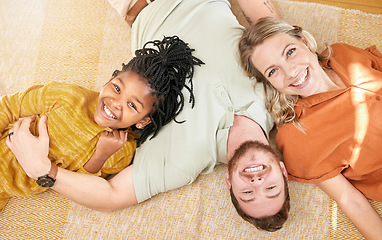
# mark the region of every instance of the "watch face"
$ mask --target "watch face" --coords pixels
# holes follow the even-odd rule
[[[45,188],[49,188],[53,186],[55,181],[55,180],[48,176],[42,176],[44,177],[39,177],[37,181],[36,181],[38,185]]]

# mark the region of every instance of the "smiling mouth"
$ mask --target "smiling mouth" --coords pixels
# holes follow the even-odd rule
[[[305,73],[300,77],[301,78],[295,81],[291,84],[290,85],[290,86],[295,87],[299,87],[303,85],[307,80],[308,73],[308,69],[306,69]]]
[[[248,167],[247,167],[242,171],[248,173],[263,171],[266,167],[265,165],[264,165],[252,165]]]
[[[104,112],[108,117],[113,119],[117,119],[117,115],[116,117],[111,110],[104,104],[103,107]]]

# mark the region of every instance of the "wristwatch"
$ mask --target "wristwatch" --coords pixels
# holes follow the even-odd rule
[[[56,164],[52,162],[51,163],[51,168],[48,174],[47,174],[43,176],[38,177],[38,178],[36,181],[38,185],[45,188],[49,188],[53,186],[56,180],[56,176],[58,171],[58,168]]]

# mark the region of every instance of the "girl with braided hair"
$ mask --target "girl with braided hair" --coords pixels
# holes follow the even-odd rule
[[[185,97],[182,92],[183,88],[187,89],[190,95],[190,102],[194,103],[192,78],[194,73],[194,66],[204,64],[200,60],[192,55],[193,50],[186,43],[175,36],[149,42],[143,48],[136,51],[136,55],[121,71],[117,70],[99,93],[85,89],[81,87],[64,83],[50,83],[46,85],[32,86],[24,92],[18,93],[11,96],[5,96],[0,99],[0,124],[1,133],[0,144],[0,157],[2,161],[0,167],[0,179],[2,183],[0,189],[0,211],[4,207],[8,199],[13,196],[26,196],[44,191],[54,184],[57,166],[76,172],[89,173],[104,177],[117,173],[127,167],[131,162],[137,145],[145,141],[149,136],[154,137],[162,127],[173,120],[183,110]],[[48,175],[39,178],[37,182],[27,176],[6,144],[11,144],[12,136],[23,122],[34,121],[31,128],[32,134],[37,135],[47,121],[48,116],[49,122],[47,127],[50,140],[48,155],[52,167]],[[20,119],[29,116],[34,116],[16,123]]]
[[[194,65],[200,65],[204,62],[192,56],[191,52],[195,50],[189,48],[186,43],[175,36],[173,37],[166,37],[161,41],[157,40],[147,42],[142,49],[136,50],[134,59],[130,61],[127,65],[123,65],[122,71],[131,71],[135,72],[148,81],[150,87],[153,91],[153,96],[158,101],[153,104],[154,111],[149,114],[151,124],[140,131],[140,142],[145,141],[149,135],[153,134],[152,137],[155,137],[161,127],[173,120],[182,110],[184,106],[184,97],[181,91],[183,87],[188,90],[190,94],[190,98],[189,102],[194,106],[195,102],[193,91],[193,85],[191,80],[194,73]],[[150,44],[159,49],[149,48]],[[190,86],[185,84],[188,78]]]
[[[142,61],[139,66],[148,66],[146,71],[141,71],[132,63],[126,66],[149,80],[150,88],[156,91],[152,93],[156,98],[152,115],[147,115],[150,123],[140,130],[141,140],[148,138],[135,152],[133,163],[110,179],[106,180],[95,176],[75,173],[58,167],[57,180],[52,189],[73,201],[95,210],[106,211],[127,207],[144,201],[160,193],[175,189],[191,183],[200,175],[212,172],[218,164],[228,162],[236,148],[244,141],[256,140],[268,145],[267,135],[274,125],[264,106],[263,87],[258,84],[254,92],[252,83],[239,64],[237,44],[244,30],[233,14],[228,0],[156,0],[142,9],[136,17],[131,30],[131,49],[134,50],[157,44],[153,39],[176,35],[191,45],[195,50],[195,54],[206,64],[201,68],[197,68],[194,76],[192,68],[183,67],[171,68],[183,64],[181,51],[166,58],[161,55]],[[50,141],[46,134],[36,139],[29,132],[29,120],[25,120],[16,125],[9,145],[19,162],[30,177],[36,179],[40,176],[49,172],[50,162],[44,150]],[[258,11],[257,15],[245,14],[253,20],[261,16],[278,16],[277,12],[261,1],[252,1],[240,0]],[[140,57],[141,53],[158,51],[167,54],[177,45],[165,39],[163,44],[158,46],[158,50],[140,50],[136,52],[136,62]],[[177,77],[178,83],[184,86],[181,95],[180,86],[165,83],[171,81],[174,73],[189,77],[193,75],[193,82],[186,85]],[[280,202],[286,198],[283,192],[271,200]],[[127,21],[125,8],[115,8]],[[117,0],[118,6],[128,4],[129,0]],[[189,97],[191,104],[184,103]],[[193,58],[193,63],[201,63]],[[185,121],[181,125],[176,121]],[[177,94],[166,94],[173,91]]]

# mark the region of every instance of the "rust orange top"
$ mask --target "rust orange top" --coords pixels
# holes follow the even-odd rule
[[[295,109],[298,116],[306,130],[306,135],[291,124],[287,124],[279,128],[276,138],[277,145],[283,154],[285,164],[289,174],[289,179],[301,182],[316,183],[332,178],[342,173],[348,180],[368,198],[378,201],[382,201],[382,74],[382,54],[373,46],[365,50],[344,44],[334,44],[332,47],[333,53],[331,57],[323,62],[323,66],[333,69],[341,78],[346,85],[346,89],[322,93],[299,100]]]

